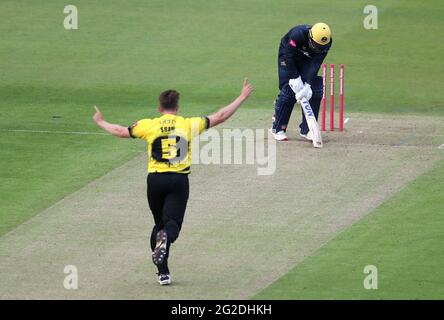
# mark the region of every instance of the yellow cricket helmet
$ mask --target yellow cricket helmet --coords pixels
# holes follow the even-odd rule
[[[311,41],[311,45],[320,49],[325,46],[329,44],[331,40],[331,32],[330,28],[327,24],[323,23],[316,23],[310,28],[309,33],[309,37]]]

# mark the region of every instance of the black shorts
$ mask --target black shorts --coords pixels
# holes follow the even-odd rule
[[[165,224],[170,220],[175,221],[180,230],[183,220],[189,195],[189,183],[187,174],[175,173],[149,173],[147,177],[147,192],[148,202],[154,218],[155,224],[158,229],[162,229]]]

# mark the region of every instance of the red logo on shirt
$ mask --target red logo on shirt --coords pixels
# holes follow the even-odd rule
[[[296,42],[295,41],[291,39],[289,43],[292,47],[296,47]]]

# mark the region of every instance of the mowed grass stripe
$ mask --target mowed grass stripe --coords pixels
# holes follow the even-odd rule
[[[444,259],[442,248],[444,241],[444,203],[443,199],[444,189],[444,163],[441,159],[434,168],[416,180],[350,228],[338,236],[315,254],[253,298],[258,299],[444,299],[444,276],[442,270]],[[367,265],[376,265],[378,272],[378,290],[366,290],[363,285],[364,279],[367,275],[362,272]]]
[[[0,180],[2,184],[0,188],[2,196],[0,216],[0,235],[5,234],[21,223],[65,196],[75,191],[122,163],[127,161],[144,151],[136,145],[129,146],[128,142],[97,135],[80,135],[23,133],[11,133],[3,132],[0,134],[2,151],[0,155],[0,162],[4,164]],[[101,152],[96,152],[99,147]]]

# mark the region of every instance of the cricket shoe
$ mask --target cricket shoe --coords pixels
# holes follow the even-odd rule
[[[154,265],[158,265],[162,264],[166,256],[167,246],[167,234],[165,230],[159,230],[156,236],[156,246],[153,252],[152,253],[152,258]]]
[[[272,130],[274,129],[269,129],[269,131],[273,136],[275,140],[280,141],[288,141],[288,137],[286,135],[285,131],[282,130],[276,133]]]
[[[170,274],[164,274],[158,273],[158,281],[160,285],[167,285],[171,284],[172,279],[171,278]]]
[[[301,137],[307,139],[305,140],[311,141],[313,140],[312,135],[310,131],[309,131],[305,134],[300,133],[300,135]]]

